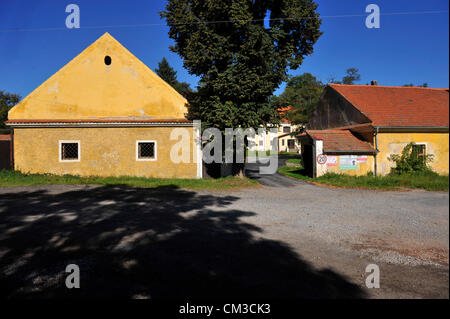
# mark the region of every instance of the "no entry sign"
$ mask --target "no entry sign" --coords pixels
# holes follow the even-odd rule
[[[317,157],[317,163],[321,165],[325,164],[327,161],[327,156],[323,154],[319,154]]]

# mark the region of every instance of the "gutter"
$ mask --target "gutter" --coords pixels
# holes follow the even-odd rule
[[[430,127],[406,126],[401,127],[397,126],[378,126],[375,128],[379,129],[379,132],[431,132],[447,132],[449,131],[449,127],[441,126]]]
[[[42,127],[72,127],[76,128],[85,127],[169,127],[167,126],[176,127],[193,127],[193,122],[161,121],[154,121],[150,122],[142,121],[110,121],[106,122],[90,121],[56,122],[16,122],[12,120],[6,122],[6,126],[7,125],[13,128],[17,128],[21,127],[25,128]]]
[[[337,154],[376,154],[376,150],[372,151],[352,151],[354,150],[346,151],[341,151],[327,150],[325,151],[324,149],[323,153],[326,154],[332,154],[330,153]]]
[[[379,152],[378,145],[378,139],[379,127],[374,127],[376,128],[375,137],[375,152],[376,150],[374,157],[374,174],[376,177],[378,173],[377,164],[377,153]]]

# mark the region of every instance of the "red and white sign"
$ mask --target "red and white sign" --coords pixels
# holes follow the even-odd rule
[[[327,156],[327,163],[326,161],[327,166],[337,166],[338,160],[337,161],[338,157],[336,156]]]
[[[319,154],[317,157],[317,163],[321,165],[326,164],[327,160],[327,156],[323,154]]]
[[[358,156],[357,159],[358,162],[361,163],[366,163],[367,161],[367,156]]]

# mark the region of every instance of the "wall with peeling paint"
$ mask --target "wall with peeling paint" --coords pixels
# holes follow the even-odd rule
[[[367,155],[363,155],[368,157],[365,162],[358,162],[357,167],[357,169],[353,170],[344,170],[340,168],[341,162],[340,164],[341,156],[342,155],[334,155],[337,156],[337,161],[336,165],[330,166],[329,164],[325,164],[326,168],[325,172],[328,173],[344,174],[354,176],[359,176],[366,175],[369,173],[374,173],[374,156],[369,154]],[[350,155],[355,155],[353,154],[347,154]],[[327,155],[330,156],[334,156],[332,155]]]
[[[170,141],[170,132],[174,129],[170,127],[161,127],[135,128],[120,127],[116,128],[26,128],[16,129],[14,137],[15,169],[25,173],[48,173],[60,175],[69,174],[84,176],[136,176],[169,178],[173,177],[182,178],[197,178],[197,165],[194,161],[195,155],[193,149],[193,127],[185,127],[191,136],[189,144],[191,163],[182,163],[176,164],[171,161],[170,150],[177,141]],[[59,140],[80,140],[80,162],[59,162]],[[153,140],[157,142],[157,161],[136,161],[136,140]]]
[[[87,48],[9,111],[9,119],[106,119],[113,118],[136,119],[165,119],[184,118],[187,111],[186,106],[187,101],[181,95],[165,82],[109,34],[106,33]],[[105,65],[105,56],[111,56],[111,65]]]
[[[175,163],[171,161],[170,154],[171,149],[178,141],[170,141],[170,134],[177,124],[153,126],[137,125],[130,127],[125,125],[129,121],[185,119],[187,101],[176,91],[159,77],[110,35],[106,33],[9,111],[9,120],[23,120],[30,121],[39,120],[43,123],[59,123],[57,127],[42,124],[34,127],[22,127],[14,126],[14,143],[15,169],[24,172],[36,173],[69,174],[84,176],[129,176],[197,178],[199,168],[194,160],[189,163]],[[61,162],[59,156],[59,144],[60,140],[73,140],[80,141],[80,160],[75,162]],[[157,142],[156,150],[157,156],[156,161],[136,161],[136,140],[151,140]],[[116,124],[104,127],[71,127],[57,120],[102,120]],[[191,160],[195,159],[193,148],[194,127],[184,127],[190,134],[189,146]],[[111,64],[107,63],[106,56],[111,57]]]
[[[426,146],[426,153],[434,155],[434,160],[430,164],[430,165],[434,171],[440,174],[449,174],[449,133],[433,133],[378,133],[378,148],[380,151],[377,156],[378,169],[380,174],[384,175],[389,173],[391,168],[395,164],[387,159],[392,154],[400,154],[403,149],[408,143],[413,142],[427,145]]]

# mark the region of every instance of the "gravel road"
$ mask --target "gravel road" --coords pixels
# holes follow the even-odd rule
[[[64,275],[63,269],[67,263],[81,264],[90,289],[79,293],[85,297],[107,296],[148,298],[190,296],[220,298],[230,296],[321,298],[449,298],[448,260],[449,242],[449,194],[444,192],[409,191],[399,192],[335,189],[300,182],[281,176],[262,177],[264,186],[230,192],[190,191],[169,187],[157,189],[137,189],[122,187],[74,186],[44,186],[0,188],[0,293],[8,297],[72,297],[61,285]],[[370,263],[380,267],[380,289],[369,289],[365,287],[366,267]]]

